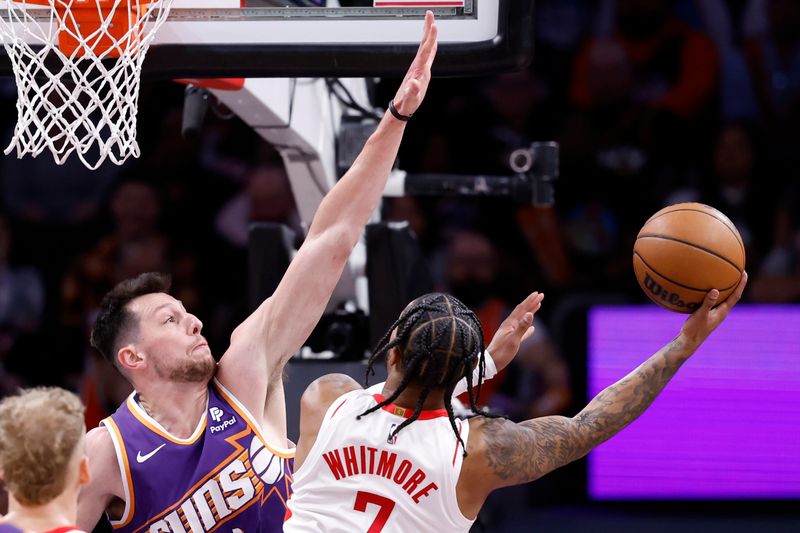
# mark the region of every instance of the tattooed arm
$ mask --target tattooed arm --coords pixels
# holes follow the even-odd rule
[[[534,480],[557,468],[583,457],[592,449],[615,435],[641,415],[649,406],[693,351],[678,338],[672,341],[626,377],[602,391],[576,417],[551,416],[534,419],[515,424],[503,419],[487,419],[483,424],[482,432],[485,445],[484,454],[493,474],[505,484],[516,484]]]
[[[465,461],[459,485],[459,501],[471,501],[473,506],[495,488],[532,481],[587,454],[590,450],[614,436],[637,418],[647,409],[684,362],[688,359],[722,321],[741,296],[747,277],[745,272],[735,292],[725,302],[713,308],[719,293],[715,290],[710,291],[702,306],[685,322],[678,337],[660,350],[627,376],[602,391],[575,417],[550,416],[529,420],[516,424],[504,419],[478,419],[472,422],[468,448],[470,454]]]

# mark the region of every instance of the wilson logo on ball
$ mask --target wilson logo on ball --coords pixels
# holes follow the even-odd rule
[[[699,203],[680,203],[663,208],[647,220],[639,232],[634,245],[632,261],[635,276],[644,294],[654,302],[672,312],[691,313],[702,307],[705,296],[713,288],[720,291],[717,303],[723,302],[736,288],[745,266],[745,248],[738,231],[729,218],[715,208]]]
[[[697,309],[700,305],[696,302],[691,302],[687,303],[682,300],[678,294],[666,290],[646,271],[644,283],[645,287],[652,295],[661,299],[665,303],[672,306],[693,310]]]

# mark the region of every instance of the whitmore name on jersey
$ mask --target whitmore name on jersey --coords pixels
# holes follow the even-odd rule
[[[440,488],[434,482],[424,483],[428,477],[423,470],[414,466],[412,462],[407,459],[402,459],[398,464],[398,453],[382,450],[378,456],[378,448],[363,446],[350,446],[325,452],[322,455],[330,470],[337,480],[360,474],[374,475],[393,481],[409,494],[414,503],[419,504],[421,498],[428,496],[431,491],[436,491]]]

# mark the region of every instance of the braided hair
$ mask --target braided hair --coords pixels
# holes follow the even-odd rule
[[[396,436],[402,429],[418,419],[425,401],[433,389],[443,389],[445,407],[453,430],[465,456],[467,455],[465,445],[457,429],[451,402],[451,397],[455,386],[462,378],[466,378],[470,407],[479,414],[486,415],[476,405],[485,373],[484,340],[482,327],[475,314],[454,296],[438,293],[431,293],[414,300],[404,311],[379,342],[370,359],[366,377],[368,382],[370,374],[374,375],[373,364],[392,349],[397,348],[401,357],[403,377],[399,386],[389,397],[359,415],[358,419],[390,404],[412,383],[422,388],[413,414],[393,430],[391,437]],[[472,380],[475,362],[479,368],[478,383],[474,386]],[[397,334],[392,338],[392,331]]]

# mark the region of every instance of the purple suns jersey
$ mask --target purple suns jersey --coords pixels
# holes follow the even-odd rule
[[[198,533],[203,532],[264,533],[281,532],[286,510],[286,501],[291,493],[291,478],[294,450],[266,444],[252,415],[215,379],[209,386],[208,407],[195,432],[187,439],[179,439],[171,435],[143,410],[133,393],[114,414],[102,421],[112,438],[122,474],[125,494],[125,510],[119,521],[110,521],[115,530],[122,532],[165,532]]]

